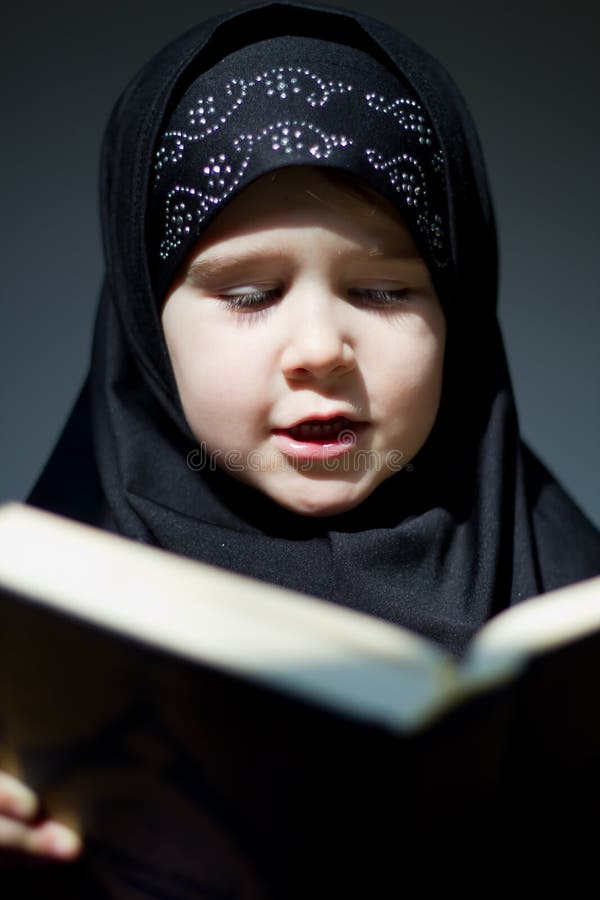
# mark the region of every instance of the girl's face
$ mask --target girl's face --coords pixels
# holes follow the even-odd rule
[[[445,319],[426,266],[399,214],[384,199],[371,199],[326,176],[318,167],[283,168],[257,179],[222,210],[206,230],[168,296],[161,318],[184,412],[192,430],[207,454],[207,465],[217,465],[296,513],[314,516],[339,514],[359,505],[382,482],[408,463],[423,445],[434,424],[440,401],[445,337]]]

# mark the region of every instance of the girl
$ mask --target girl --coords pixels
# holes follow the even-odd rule
[[[367,16],[313,5],[265,3],[211,20],[170,45],[149,64],[122,96],[107,131],[102,162],[102,214],[107,267],[89,375],[57,448],[29,499],[36,505],[185,555],[349,606],[414,629],[460,655],[474,632],[494,613],[534,595],[598,573],[600,544],[596,531],[521,440],[496,313],[496,241],[489,194],[478,142],[461,97],[443,67],[404,37]],[[36,799],[11,778],[0,780],[0,841],[4,846],[61,859],[78,855],[81,841],[58,824],[35,817]]]

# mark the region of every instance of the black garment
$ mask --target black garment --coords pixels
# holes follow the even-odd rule
[[[442,303],[451,291],[450,242],[443,156],[432,121],[408,84],[381,62],[362,50],[330,41],[296,36],[265,39],[230,53],[207,72],[202,72],[185,92],[162,129],[154,161],[148,222],[149,262],[157,299],[162,298],[215,213],[247,184],[276,167],[314,164],[360,177],[400,209],[436,283]]]
[[[600,572],[600,540],[596,531],[520,439],[511,385],[495,311],[497,286],[496,234],[485,172],[475,128],[455,85],[438,62],[388,26],[359,14],[307,4],[268,3],[214,18],[175,41],[146,66],[121,97],[107,130],[102,161],[101,197],[106,266],[89,379],[55,451],[29,499],[31,503],[185,555],[352,607],[412,628],[460,654],[477,628],[495,612],[533,595]],[[442,297],[447,317],[447,345],[442,402],[434,430],[410,466],[388,479],[357,509],[329,519],[312,519],[287,512],[265,496],[220,471],[199,471],[185,461],[197,445],[181,412],[149,274],[155,262],[148,257],[148,212],[157,142],[177,103],[197,75],[240,46],[279,35],[315,37],[340,44],[363,50],[407,81],[432,122],[444,157],[451,272]],[[285,163],[277,156],[273,168]]]

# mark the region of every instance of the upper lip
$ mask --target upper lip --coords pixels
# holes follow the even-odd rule
[[[333,412],[317,412],[307,415],[305,415],[282,427],[286,429],[294,428],[306,422],[318,421],[325,422],[330,421],[334,419],[341,418],[357,423],[360,421],[357,416],[350,412],[335,411]]]

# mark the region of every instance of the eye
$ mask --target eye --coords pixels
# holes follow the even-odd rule
[[[357,298],[363,304],[371,307],[380,308],[393,308],[409,303],[414,291],[409,288],[405,287],[400,289],[368,288],[354,288],[349,291],[350,296]]]
[[[281,295],[280,289],[273,289],[264,291],[250,291],[216,295],[219,300],[223,302],[226,308],[235,312],[258,312],[264,310],[279,299]]]

